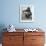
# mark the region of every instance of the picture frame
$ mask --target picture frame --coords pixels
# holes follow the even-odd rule
[[[20,5],[20,22],[33,22],[34,20],[34,6],[32,5]]]

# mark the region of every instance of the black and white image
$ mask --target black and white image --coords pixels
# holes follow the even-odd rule
[[[20,5],[20,21],[23,22],[32,22],[34,14],[34,10],[32,5]]]

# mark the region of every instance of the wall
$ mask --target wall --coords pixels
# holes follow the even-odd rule
[[[34,27],[38,27],[40,24],[41,27],[45,27],[46,29],[46,20],[45,22],[46,18],[46,7],[45,3],[46,5],[46,0],[0,0],[1,7],[0,5],[1,8],[0,11],[1,9],[0,20],[0,26],[2,24],[6,26],[10,24],[12,24],[17,28],[25,28]],[[22,4],[33,4],[34,6],[34,11],[35,21],[30,23],[21,23],[19,20],[19,5],[21,5]]]

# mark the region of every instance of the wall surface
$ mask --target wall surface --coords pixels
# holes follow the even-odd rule
[[[46,28],[46,7],[45,3],[46,5],[46,0],[0,0],[0,26],[6,26],[10,24],[12,24],[17,28],[27,28],[31,27],[29,28],[34,27],[39,27],[39,25],[42,27]],[[35,21],[30,23],[21,23],[19,19],[19,5],[23,5],[21,4],[26,4],[27,5],[32,4],[34,7],[34,11]]]

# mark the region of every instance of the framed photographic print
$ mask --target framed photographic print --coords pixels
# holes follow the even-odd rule
[[[32,5],[20,5],[20,22],[33,22],[34,20],[34,6]]]

